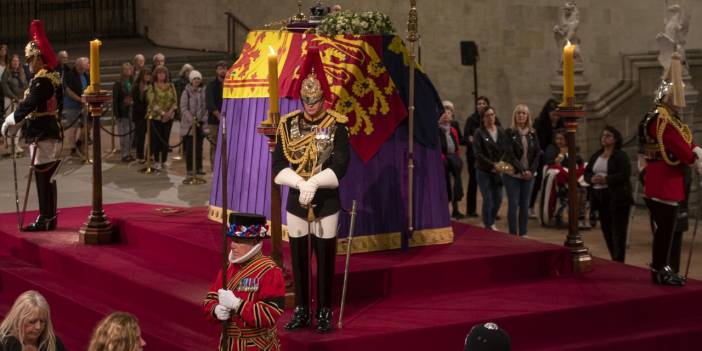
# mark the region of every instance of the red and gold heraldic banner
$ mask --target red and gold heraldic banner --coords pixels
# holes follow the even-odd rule
[[[296,81],[300,79],[299,70],[304,58],[307,46],[317,46],[320,52],[328,81],[332,94],[332,101],[327,101],[326,106],[349,117],[348,125],[351,145],[362,160],[366,162],[374,156],[381,146],[394,132],[396,128],[407,116],[407,109],[389,72],[383,63],[384,45],[382,36],[359,36],[349,35],[329,37],[283,31],[254,31],[249,34],[240,57],[228,72],[224,84],[224,99],[268,98],[268,56],[270,52],[276,52],[279,60],[279,90],[281,98],[295,96],[292,91]],[[406,50],[403,46],[396,45],[391,47]],[[401,55],[406,53],[396,52]]]

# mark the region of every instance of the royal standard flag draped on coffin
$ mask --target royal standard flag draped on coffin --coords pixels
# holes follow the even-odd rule
[[[298,97],[297,92],[292,91],[296,80],[300,78],[298,72],[308,45],[316,45],[320,51],[333,97],[328,106],[349,117],[350,144],[365,163],[372,158],[379,148],[396,129],[397,125],[407,117],[406,99],[402,97],[391,73],[402,74],[408,61],[406,48],[398,36],[345,36],[327,37],[286,32],[263,31],[249,37],[243,48],[240,59],[231,67],[224,84],[224,98],[268,97],[267,58],[259,49],[269,47],[277,51],[279,58],[279,90],[281,96]],[[432,94],[428,95],[434,100],[420,105],[432,108],[440,115],[440,102],[431,85]],[[420,142],[425,140],[434,145],[434,132],[430,137],[420,138]],[[418,83],[429,81],[419,76]],[[428,131],[437,130],[435,123]],[[418,100],[425,96],[418,91]],[[395,55],[404,59],[392,60]],[[422,133],[429,132],[421,128]]]

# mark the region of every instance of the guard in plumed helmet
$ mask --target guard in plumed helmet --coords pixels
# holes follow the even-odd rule
[[[345,125],[347,117],[324,107],[325,100],[329,101],[331,94],[319,52],[316,47],[310,47],[300,70],[300,76],[292,93],[299,94],[304,110],[294,111],[281,118],[277,134],[278,142],[274,151],[272,164],[275,184],[289,186],[287,201],[287,222],[295,287],[295,310],[292,318],[284,327],[290,331],[310,326],[311,297],[310,292],[311,281],[310,264],[311,250],[315,253],[317,264],[316,330],[322,333],[332,331],[332,291],[335,266],[337,225],[340,211],[339,180],[345,175],[349,159],[348,131]]]
[[[215,322],[226,321],[226,327],[220,339],[220,350],[242,351],[265,350],[276,351],[281,349],[277,333],[276,323],[283,313],[284,307],[285,284],[281,269],[277,266],[273,260],[261,252],[263,241],[269,237],[266,217],[257,214],[233,213],[229,217],[229,228],[228,235],[231,239],[228,268],[226,274],[227,287],[222,287],[222,270],[211,286],[203,303],[203,309],[208,319]]]
[[[679,109],[685,107],[684,86],[682,80],[682,62],[679,54],[675,53],[672,58],[671,65],[666,74],[666,78],[661,84],[656,95],[655,108],[645,116],[639,125],[639,138],[641,161],[645,168],[644,181],[644,199],[648,208],[654,232],[651,269],[653,283],[663,285],[683,286],[686,280],[670,268],[671,250],[679,204],[685,197],[684,179],[685,167],[694,166],[698,173],[702,173],[702,148],[694,144],[691,130],[678,116]]]
[[[26,231],[35,231],[54,230],[57,224],[57,185],[52,179],[60,161],[57,161],[57,153],[60,152],[59,144],[62,139],[62,129],[59,116],[63,99],[60,75],[52,70],[57,66],[58,62],[51,45],[45,33],[44,26],[40,20],[35,20],[31,23],[30,30],[32,38],[25,48],[25,58],[30,70],[34,74],[24,98],[19,104],[14,113],[8,116],[2,126],[2,135],[13,134],[17,132],[15,126],[21,123],[21,133],[30,147],[30,154],[32,171],[35,175],[39,206],[39,215],[35,222],[22,229]]]

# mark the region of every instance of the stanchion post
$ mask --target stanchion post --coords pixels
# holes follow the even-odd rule
[[[192,140],[191,154],[192,166],[192,174],[183,180],[183,184],[188,185],[198,185],[206,183],[205,180],[197,176],[197,165],[196,161],[197,147],[197,136],[198,126],[197,121],[193,120],[193,123],[191,128]]]
[[[139,173],[148,174],[156,174],[160,172],[160,171],[152,167],[151,160],[151,128],[152,120],[147,117],[147,125],[145,141],[145,158],[146,166],[138,171]]]

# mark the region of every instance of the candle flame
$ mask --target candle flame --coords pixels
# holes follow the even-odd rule
[[[573,45],[568,39],[567,42],[566,47],[572,46]]]
[[[272,46],[269,45],[269,51],[270,55],[275,55],[277,54],[275,50]]]

